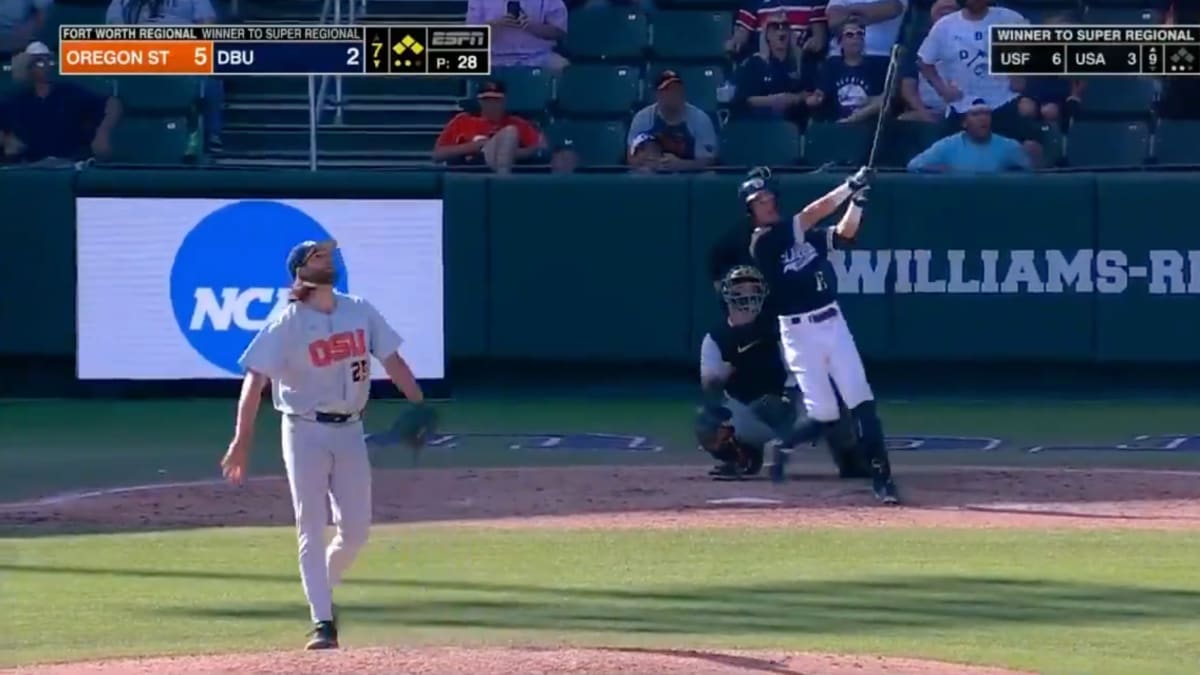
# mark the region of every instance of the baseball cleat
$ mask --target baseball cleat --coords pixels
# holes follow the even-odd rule
[[[726,463],[718,464],[708,471],[708,475],[714,477],[727,477],[737,475],[737,466],[730,462]]]
[[[334,649],[338,648],[338,638],[336,626],[333,621],[320,621],[315,624],[305,648],[307,650],[315,650]]]
[[[777,483],[782,483],[786,481],[786,465],[790,450],[782,447],[782,442],[775,440],[767,442],[763,452],[769,450],[772,458],[772,463],[769,473],[772,482]]]
[[[900,501],[899,495],[896,487],[893,481],[890,479],[876,479],[873,484],[873,492],[876,499],[881,503],[887,505],[898,505]]]

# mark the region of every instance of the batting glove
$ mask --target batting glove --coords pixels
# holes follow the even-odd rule
[[[855,191],[861,190],[868,185],[873,171],[867,167],[862,167],[855,173],[846,179],[846,185],[851,189]]]
[[[867,203],[870,189],[870,186],[864,186],[852,194],[851,201],[856,207],[863,208]]]

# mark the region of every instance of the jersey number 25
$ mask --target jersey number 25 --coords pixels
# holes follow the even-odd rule
[[[351,367],[352,373],[352,380],[355,382],[361,382],[369,377],[369,361],[366,359],[352,361]]]

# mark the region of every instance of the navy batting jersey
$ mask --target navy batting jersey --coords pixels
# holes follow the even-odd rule
[[[815,227],[805,232],[802,240],[797,241],[793,227],[789,224],[779,223],[760,235],[754,242],[752,253],[757,266],[767,280],[774,303],[773,307],[779,316],[807,313],[828,305],[837,299],[837,279],[834,269],[827,256],[830,250],[844,247],[849,243],[828,227]]]

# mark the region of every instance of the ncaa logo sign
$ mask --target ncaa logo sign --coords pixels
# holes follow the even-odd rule
[[[293,246],[305,240],[336,239],[310,216],[295,207],[272,201],[242,201],[224,206],[210,213],[197,223],[184,238],[174,259],[170,279],[170,298],[176,323],[190,345],[211,364],[231,374],[240,375],[238,360],[258,331],[287,306],[291,281],[286,266],[287,255]],[[336,290],[348,292],[348,276],[340,250],[335,254]]]

